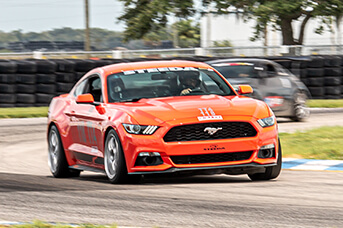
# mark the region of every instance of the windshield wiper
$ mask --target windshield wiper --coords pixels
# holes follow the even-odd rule
[[[134,98],[125,100],[120,100],[120,102],[137,102],[141,100],[141,99],[150,98],[148,97],[142,97],[138,98]]]

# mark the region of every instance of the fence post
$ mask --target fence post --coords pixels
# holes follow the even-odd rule
[[[123,54],[122,51],[118,50],[113,50],[112,53],[112,58],[117,59],[122,59]]]
[[[206,54],[205,53],[205,49],[200,47],[196,48],[195,49],[195,55],[198,56],[205,56]]]
[[[33,51],[33,58],[36,59],[42,59],[43,57],[43,52],[39,51]]]

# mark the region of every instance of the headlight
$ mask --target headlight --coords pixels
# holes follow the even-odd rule
[[[148,125],[144,125],[126,124],[122,124],[124,128],[128,133],[132,134],[136,134],[151,135],[159,128],[158,126]]]
[[[275,123],[275,118],[276,117],[273,116],[269,117],[257,120],[257,121],[260,125],[260,126],[264,128],[265,127],[273,126]]]

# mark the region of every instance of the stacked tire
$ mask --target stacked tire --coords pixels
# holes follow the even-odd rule
[[[306,78],[302,79],[308,88],[312,96],[312,98],[317,99],[323,99],[325,95],[324,80],[324,58],[321,56],[313,56],[309,62],[307,64],[307,71]]]
[[[35,62],[37,66],[36,81],[36,95],[35,93],[36,101],[35,106],[48,106],[53,97],[56,95],[56,77],[55,73],[57,68],[57,64],[53,61],[45,60],[35,60],[32,62]]]
[[[340,99],[341,97],[341,77],[342,73],[341,66],[341,57],[337,56],[326,56],[324,62],[324,79],[325,99]]]
[[[75,65],[76,65],[74,61],[59,59],[60,60],[55,60],[53,61],[57,64],[57,68],[55,73],[56,77],[56,91],[55,95],[59,95],[69,93],[76,81]]]
[[[16,60],[17,67],[16,76],[16,87],[17,85],[16,92],[16,97],[17,95],[15,106],[18,107],[26,107],[35,106],[36,100],[36,95],[35,97],[36,89],[36,77],[37,67],[36,63],[32,61],[22,60]]]
[[[15,62],[7,60],[0,60],[0,107],[15,107],[16,99],[17,99],[16,90],[16,75],[14,74],[17,70],[17,65]]]

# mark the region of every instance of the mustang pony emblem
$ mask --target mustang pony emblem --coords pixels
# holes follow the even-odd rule
[[[204,130],[204,132],[208,132],[208,134],[212,135],[216,133],[218,130],[222,130],[222,127],[215,128],[213,127],[206,127]]]

